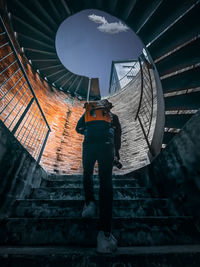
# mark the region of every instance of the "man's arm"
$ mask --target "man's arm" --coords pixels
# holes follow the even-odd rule
[[[120,152],[118,152],[121,147],[121,136],[122,132],[120,123],[117,115],[113,114],[113,125],[115,129],[115,147],[116,153],[120,154],[118,153]]]
[[[85,115],[83,114],[81,118],[79,120],[77,124],[76,129],[77,133],[82,134],[84,134],[85,126]]]

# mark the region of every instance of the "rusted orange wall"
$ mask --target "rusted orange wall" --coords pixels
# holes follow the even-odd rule
[[[70,103],[70,100],[67,95],[62,92],[57,91],[56,89],[48,85],[46,81],[40,78],[37,72],[34,72],[29,64],[26,64],[26,70],[36,95],[44,113],[49,124],[51,128],[51,132],[48,139],[41,161],[41,165],[49,172],[54,172],[62,174],[69,173],[79,173],[82,171],[81,164],[81,150],[82,136],[76,133],[75,128],[78,120],[83,112],[83,106],[81,102],[77,100],[73,103]]]

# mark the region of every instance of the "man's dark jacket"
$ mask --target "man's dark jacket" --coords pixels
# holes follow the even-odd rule
[[[112,113],[111,112],[112,116],[112,127],[110,128],[114,129],[114,142],[115,150],[118,151],[121,147],[121,126],[119,122],[118,116]],[[85,118],[85,114],[83,114],[81,118],[79,120],[76,127],[76,131],[80,134],[84,134],[85,135],[85,139],[84,142],[85,142],[87,137],[86,136],[86,127]],[[96,135],[102,135],[100,127],[103,126],[101,123],[104,124],[104,122],[97,123],[95,122],[91,122],[91,126],[93,123],[93,131],[96,132]],[[105,124],[107,124],[106,122]]]

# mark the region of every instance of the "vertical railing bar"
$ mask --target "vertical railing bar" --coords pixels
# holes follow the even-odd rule
[[[27,113],[33,102],[34,98],[32,98],[24,111],[22,115],[16,124],[12,131],[13,135],[15,134],[22,121]]]
[[[4,94],[0,99],[1,100],[3,100],[10,91],[21,81],[24,76],[21,76],[13,86],[5,93],[2,91]]]
[[[31,148],[33,144],[34,138],[36,132],[37,134],[37,128],[40,121],[42,115],[40,113],[40,115],[37,121],[36,126],[35,126],[31,136],[28,143],[26,147],[28,147],[32,140],[32,143],[32,144],[31,144],[29,149],[31,149]],[[33,142],[32,139],[32,137],[33,138]]]
[[[3,20],[1,16],[0,15],[0,19],[4,28],[4,29],[7,34],[11,47],[13,50],[20,67],[21,67],[21,70],[24,75],[27,82],[34,97],[40,111],[50,131],[50,128],[47,121],[41,108],[36,96],[32,87],[30,83],[25,70],[19,58],[16,50],[11,38],[10,37],[9,32],[8,32]]]
[[[143,98],[143,102],[144,104],[143,108],[147,109],[146,110],[146,114],[147,112],[149,116],[151,113],[151,109],[149,108],[150,104],[149,105],[150,101],[148,101],[147,97],[145,98]],[[146,96],[145,93],[144,96]]]
[[[41,138],[43,132],[45,129],[45,123],[41,123],[42,127],[42,128],[39,134],[38,139],[39,140],[40,140],[40,136]],[[39,146],[41,142],[38,141],[38,145],[37,143],[35,151],[33,154],[34,158],[35,157],[37,153],[38,147]]]
[[[14,54],[14,52],[12,50],[11,52],[4,56],[5,57],[0,58],[0,62],[4,60],[6,58],[12,54]]]
[[[3,70],[0,74],[1,75],[13,65],[18,61],[16,60],[13,62]]]
[[[27,88],[27,89],[24,93],[16,103],[13,108],[7,116],[4,121],[4,124],[8,118],[9,118],[13,111],[19,103],[26,93],[27,92],[29,88]]]
[[[149,68],[148,67],[148,72],[150,81],[150,85],[152,98],[151,109],[151,115],[149,127],[147,134],[147,137],[149,135],[152,122],[153,118],[153,107],[154,103],[153,94],[153,89],[151,75]]]
[[[148,123],[148,118],[145,119],[143,116],[142,117],[140,113],[140,117],[141,123],[143,120],[143,127],[146,128],[146,124]]]
[[[149,94],[150,88],[149,84],[146,84],[146,87],[145,85],[144,90],[148,93],[148,97],[151,98],[151,91]]]
[[[141,121],[139,116],[138,115],[138,119],[143,133],[148,146],[150,152],[154,157],[154,154],[152,150],[148,139],[146,135],[145,131],[143,127],[143,125]]]
[[[35,113],[37,114],[34,121],[33,122],[32,127],[30,129],[29,133],[26,138],[24,143],[23,144],[26,149],[27,149],[26,141],[30,134],[32,129],[35,124],[35,122],[36,122],[38,117],[40,113],[40,112]],[[29,144],[30,139],[28,142]],[[38,109],[38,111],[39,111],[39,110]]]
[[[148,77],[144,76],[144,81],[149,84],[150,82],[150,80],[146,78]]]
[[[26,100],[19,110],[17,114],[16,115],[13,120],[8,127],[8,130],[10,128],[17,117],[23,108],[25,104],[26,104],[29,99],[31,95],[32,94],[29,94]]]
[[[37,105],[36,108],[33,114],[33,115],[30,120],[27,126],[27,129],[29,129],[29,126],[33,119],[35,114],[38,114],[36,113],[37,109]],[[28,130],[25,129],[25,130],[20,140],[21,144],[23,142],[21,141],[24,137],[25,134]],[[29,115],[27,114],[28,115],[27,118],[27,120],[30,116],[30,113]],[[33,107],[35,107],[36,103],[35,104],[34,102]],[[26,140],[25,141],[26,143]]]
[[[136,120],[139,114],[140,109],[142,101],[143,93],[143,73],[141,61],[140,56],[138,60],[139,60],[140,67],[141,79],[141,91],[139,103],[138,109],[136,114],[135,119]]]
[[[39,148],[42,147],[42,141],[46,131],[45,128],[45,124],[43,124],[43,127],[40,133],[40,136],[38,137],[40,141],[40,143],[39,141],[36,149],[34,153],[34,156],[36,159],[39,151]],[[48,131],[48,128],[47,129]]]
[[[144,95],[146,99],[145,99],[148,103],[149,98],[150,98],[147,92],[149,90],[145,87],[144,86],[143,95]]]
[[[142,110],[144,111],[139,113],[144,122],[148,121],[148,117],[145,115],[143,114],[145,114],[145,110]]]
[[[12,80],[12,78],[16,73],[20,71],[20,68],[18,68],[18,70],[11,75],[0,87],[0,90],[11,78]],[[23,75],[22,77],[24,77]]]
[[[17,139],[22,130],[29,117],[28,115],[22,126],[21,127],[21,128],[16,137]],[[36,104],[35,102],[32,107],[31,106],[30,112],[31,114],[31,109],[33,110]],[[24,134],[20,140],[21,143],[21,139],[22,141]],[[36,111],[35,111],[33,115],[34,115]],[[25,135],[26,130],[24,133]],[[37,109],[36,108],[36,110],[37,110]],[[33,118],[33,117],[32,116],[32,118]],[[30,123],[30,122],[29,121],[29,123]],[[29,124],[28,125],[29,127]]]
[[[30,134],[35,121],[36,120],[38,115],[39,115],[37,107],[37,104],[36,107],[35,111],[28,124],[27,128],[28,130],[25,130],[24,135],[23,133],[23,138],[26,132],[29,132],[26,137],[24,143],[23,141],[23,146],[25,146],[26,141]],[[36,116],[32,126],[29,130],[29,127],[29,126],[32,121],[34,118],[34,116]],[[30,118],[30,113],[29,116]]]
[[[18,94],[22,89],[24,86],[26,82],[23,82],[25,83],[21,86],[20,90],[17,91],[17,92],[6,105],[2,111],[0,113],[1,115],[2,113],[8,106]]]
[[[148,117],[145,113],[145,111],[142,113],[140,113],[141,116],[145,122],[148,122],[149,121]]]
[[[41,130],[40,134],[38,138],[40,140],[42,140],[45,133],[45,124],[43,124],[43,126]],[[34,153],[34,157],[37,157],[37,153],[41,144],[41,142],[38,142],[36,149]]]
[[[38,148],[36,158],[38,157],[39,158],[40,151],[42,151],[43,143],[45,142],[45,138],[47,134],[48,130],[48,128],[46,129],[44,128],[41,138],[41,143]]]
[[[7,42],[2,45],[0,47],[1,48],[7,45],[8,44],[10,43],[8,42]]]
[[[148,101],[149,99],[151,103],[151,92],[148,91],[152,90],[148,87],[148,89],[146,90],[146,94]]]
[[[49,128],[46,135],[46,136],[41,149],[39,156],[37,160],[38,164],[39,164],[44,150],[46,143],[50,132]]]
[[[148,102],[143,96],[142,103],[143,101],[143,106],[141,103],[141,107],[140,110],[144,109],[145,107],[147,110],[149,114],[150,112],[147,106]]]
[[[152,84],[151,75],[148,66],[146,68],[145,63],[142,65],[140,60],[139,59],[141,74],[141,88],[143,88],[143,94],[142,99],[140,102],[137,114],[135,118],[136,121],[137,117],[137,115],[143,133],[148,146],[151,153],[153,156],[153,154],[148,138],[150,131],[152,122],[153,112],[153,88]],[[140,110],[141,112],[141,118],[139,115]],[[142,104],[143,101],[143,106]]]
[[[34,145],[36,141],[36,145],[37,143],[37,138],[40,133],[40,129],[42,125],[42,124],[41,122],[35,136],[31,146],[30,148],[31,150]]]
[[[149,82],[148,70],[150,69],[147,67],[146,67],[144,72],[143,70],[144,76]]]

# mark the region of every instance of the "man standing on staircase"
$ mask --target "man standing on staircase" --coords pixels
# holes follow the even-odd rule
[[[102,253],[111,253],[117,249],[117,241],[112,234],[111,230],[112,210],[113,200],[112,171],[114,160],[119,160],[119,150],[121,146],[121,127],[117,116],[109,111],[114,106],[107,100],[102,100],[85,103],[85,112],[78,122],[75,130],[80,134],[84,134],[82,159],[83,165],[83,183],[85,194],[85,203],[82,214],[82,217],[91,217],[95,216],[96,212],[93,184],[93,173],[96,160],[98,165],[100,188],[99,191],[99,232],[97,238],[97,252]]]

